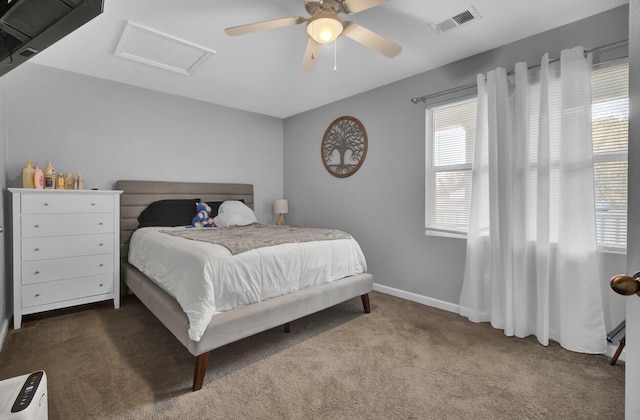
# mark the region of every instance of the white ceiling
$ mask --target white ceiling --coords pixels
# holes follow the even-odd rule
[[[301,0],[104,0],[104,13],[30,60],[39,64],[280,118],[285,118],[452,62],[625,4],[627,0],[451,0],[444,1],[397,0],[342,18],[356,22],[401,45],[404,50],[394,58],[387,58],[345,37],[340,37],[335,46],[337,68],[334,72],[334,44],[323,46],[314,73],[300,73],[299,69],[307,40],[305,24],[231,37],[223,33],[226,27],[293,16],[309,17]],[[149,51],[153,58],[170,57],[176,61],[190,58],[191,50],[182,55],[176,51],[176,44],[196,45],[216,53],[205,58],[186,74],[132,60],[115,53],[127,22],[178,39],[141,49]],[[481,18],[439,35],[429,27],[472,7],[479,12]]]

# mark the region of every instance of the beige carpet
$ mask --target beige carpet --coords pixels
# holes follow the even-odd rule
[[[533,338],[521,339],[509,338],[486,324],[474,324],[457,315],[379,293],[371,294],[372,314],[364,315],[359,298],[292,323],[291,334],[274,329],[213,351],[202,391],[190,392],[194,359],[134,297],[126,297],[119,311],[104,303],[25,318],[22,330],[11,330],[0,354],[0,380],[44,368],[49,380],[49,419],[404,419],[624,419],[624,363],[610,366],[608,357],[571,353],[556,344],[544,348]]]

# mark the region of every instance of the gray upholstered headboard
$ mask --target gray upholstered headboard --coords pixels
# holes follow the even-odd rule
[[[120,200],[120,258],[126,261],[128,254],[129,239],[138,226],[138,216],[152,202],[165,199],[198,198],[204,201],[243,200],[249,207],[253,208],[253,184],[219,183],[203,183],[181,182],[120,180],[116,184],[116,189],[123,191]]]

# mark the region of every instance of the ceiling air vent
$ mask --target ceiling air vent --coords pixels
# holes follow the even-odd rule
[[[468,9],[458,14],[439,23],[430,25],[436,32],[440,34],[468,23],[478,19],[482,17],[472,5]]]

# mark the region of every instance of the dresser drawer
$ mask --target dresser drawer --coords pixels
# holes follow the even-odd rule
[[[22,239],[21,251],[22,253],[22,261],[27,261],[78,256],[105,254],[112,254],[114,251],[114,234],[96,234],[94,235],[87,235],[29,238]]]
[[[21,221],[21,233],[23,238],[50,236],[103,233],[113,232],[114,226],[114,217],[112,213],[85,213],[83,214],[31,214],[23,215]]]
[[[105,275],[101,275],[41,283],[27,285],[22,287],[22,307],[28,307],[42,305],[90,296],[111,293],[113,292],[113,277],[110,273]]]
[[[34,195],[27,194],[21,196],[21,213],[26,214],[69,213],[71,210],[71,197],[67,194],[60,194],[51,192]]]
[[[114,197],[111,195],[91,195],[82,194],[78,195],[73,195],[71,201],[71,213],[112,213],[114,210]]]
[[[114,197],[109,195],[82,193],[66,193],[58,191],[54,192],[47,192],[40,194],[26,194],[21,197],[21,214],[27,214],[75,213],[113,213],[114,209]]]
[[[95,275],[113,273],[113,254],[103,254],[81,257],[63,258],[31,261],[22,263],[22,285],[28,284],[44,282]]]

